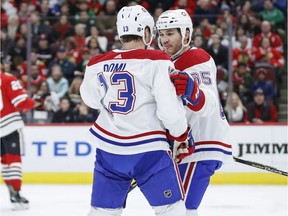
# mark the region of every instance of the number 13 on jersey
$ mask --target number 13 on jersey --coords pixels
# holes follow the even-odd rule
[[[133,111],[136,98],[135,92],[134,77],[132,74],[126,71],[122,71],[120,72],[113,72],[110,77],[110,80],[105,79],[103,72],[102,72],[98,74],[98,78],[105,91],[105,94],[101,101],[104,107],[110,111],[112,113],[127,114],[132,111]],[[103,99],[109,94],[109,98],[112,98],[108,101]],[[117,92],[117,94],[111,96],[111,92]]]

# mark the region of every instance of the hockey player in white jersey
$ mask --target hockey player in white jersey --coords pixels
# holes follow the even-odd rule
[[[181,98],[186,109],[187,115],[187,119],[191,127],[195,143],[195,150],[192,155],[183,159],[179,165],[179,168],[185,192],[185,204],[187,209],[186,216],[196,216],[198,208],[210,181],[210,178],[218,168],[219,169],[224,161],[228,161],[232,159],[232,154],[229,133],[229,125],[225,117],[219,98],[216,80],[216,67],[214,61],[210,55],[202,49],[196,48],[190,45],[193,30],[193,26],[191,18],[186,11],[182,9],[176,10],[169,10],[162,13],[158,19],[156,25],[159,34],[158,43],[160,48],[170,55],[178,72],[171,75],[177,93]]]
[[[87,65],[83,82],[80,89],[82,99],[90,107],[100,110],[99,117],[90,129],[93,138],[93,142],[97,145],[93,184],[89,216],[121,215],[122,207],[128,192],[131,180],[135,180],[151,206],[155,209],[155,215],[168,216],[185,216],[185,207],[183,199],[183,189],[177,167],[171,155],[166,136],[166,129],[174,139],[181,143],[180,147],[184,146],[184,157],[192,152],[186,150],[193,148],[193,140],[185,115],[186,111],[177,95],[169,76],[169,71],[174,67],[169,55],[162,51],[145,49],[150,45],[152,38],[154,21],[151,15],[140,5],[128,7],[122,7],[117,16],[117,30],[123,46],[122,50],[114,50],[105,54],[93,56]]]

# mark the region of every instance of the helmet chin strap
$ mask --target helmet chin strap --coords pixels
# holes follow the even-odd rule
[[[145,43],[146,49],[148,46],[149,48],[152,41],[152,37],[150,37],[150,41],[147,43],[145,39],[145,37],[143,34],[142,38],[144,45]]]
[[[143,34],[142,39],[144,44],[145,44],[147,50],[148,46],[149,48],[151,43],[153,39],[152,31],[151,33],[150,35],[150,39],[148,43],[146,41],[145,37],[145,33]]]

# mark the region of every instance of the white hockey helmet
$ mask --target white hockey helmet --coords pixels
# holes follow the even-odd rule
[[[182,38],[182,44],[184,47],[189,45],[191,41],[193,30],[193,24],[190,16],[185,9],[177,9],[175,10],[168,10],[162,13],[159,17],[156,23],[157,31],[166,29],[179,28]],[[187,44],[184,44],[184,38],[186,31],[187,27],[190,31],[189,38]],[[161,49],[162,49],[162,45],[158,43]]]
[[[116,26],[117,24],[117,29],[119,37],[126,35],[137,35],[143,38],[143,40],[146,45],[150,45],[154,36],[154,20],[153,18],[147,10],[143,7],[139,5],[134,5],[136,6],[126,6],[124,7],[118,12]],[[144,39],[144,31],[147,26],[150,30],[151,34],[150,42],[147,44]]]

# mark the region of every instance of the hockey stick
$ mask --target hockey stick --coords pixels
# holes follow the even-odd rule
[[[245,160],[235,157],[233,157],[234,161],[237,162],[250,166],[261,169],[271,172],[282,175],[287,176],[288,176],[288,173],[286,171],[280,170],[276,168],[266,165],[265,165],[255,162]]]
[[[271,172],[282,175],[287,176],[288,176],[288,173],[286,171],[280,170],[276,168],[266,165],[265,165],[255,162],[244,160],[233,156],[234,161],[240,163],[257,168]],[[135,180],[133,179],[131,182],[129,191],[128,192],[128,193],[132,191],[132,190],[136,188],[137,184]],[[126,199],[125,202],[126,204]]]

